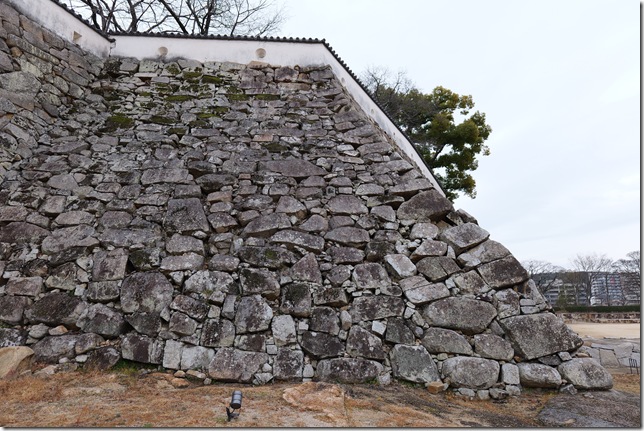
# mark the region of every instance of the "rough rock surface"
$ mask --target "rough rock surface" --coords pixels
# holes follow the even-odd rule
[[[600,371],[574,359],[581,341],[556,319],[516,259],[471,217],[454,206],[361,107],[328,65],[290,67],[263,63],[202,62],[180,58],[99,58],[58,36],[6,2],[0,3],[0,288],[0,347],[30,345],[36,360],[109,368],[120,358],[187,371],[207,370],[213,380],[264,383],[274,380],[318,379],[351,382],[402,380],[428,383],[447,379],[454,388],[517,392],[518,361],[562,369],[579,388]],[[572,361],[541,364],[546,356],[572,355]]]

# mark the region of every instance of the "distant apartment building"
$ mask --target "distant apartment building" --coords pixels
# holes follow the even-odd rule
[[[604,272],[598,273],[576,272],[534,274],[533,279],[544,296],[552,306],[563,305],[590,305],[594,306],[605,305],[639,305],[641,298],[641,282],[639,274],[633,273],[614,273]]]

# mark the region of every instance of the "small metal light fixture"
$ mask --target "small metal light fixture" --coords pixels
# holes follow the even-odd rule
[[[234,390],[232,394],[232,398],[230,404],[230,409],[226,406],[227,420],[230,421],[235,418],[238,418],[240,413],[239,412],[235,413],[235,410],[240,410],[242,403],[242,392],[238,390]]]

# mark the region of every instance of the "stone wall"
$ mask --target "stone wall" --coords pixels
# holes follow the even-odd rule
[[[0,346],[31,345],[37,361],[107,368],[120,358],[175,369],[201,372],[211,380],[256,383],[313,379],[350,382],[405,380],[442,389],[451,386],[467,396],[500,398],[520,393],[520,386],[610,388],[610,376],[591,358],[575,357],[582,341],[553,314],[519,262],[466,212],[455,209],[362,111],[329,68],[263,64],[205,63],[187,59],[166,62],[129,58],[87,59],[87,83],[72,74],[80,91],[60,92],[50,105],[57,107],[39,127],[25,126],[34,136],[30,152],[9,162],[0,190],[0,275]],[[0,84],[15,73],[45,88],[53,77],[20,67],[20,51],[7,51],[12,70],[0,75]],[[3,27],[24,21],[17,14],[3,13]],[[6,92],[19,95],[29,87],[2,86]],[[43,33],[42,29],[22,25],[22,32]]]
[[[66,110],[73,106],[75,101],[84,98],[89,92],[89,84],[94,81],[102,66],[102,61],[40,26],[5,2],[0,2],[0,178],[4,177],[14,162],[29,158],[37,149],[38,143],[42,140],[48,140],[54,135],[50,128],[62,110]]]

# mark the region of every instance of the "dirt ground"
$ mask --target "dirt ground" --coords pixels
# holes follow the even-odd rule
[[[170,382],[172,375],[164,373],[137,374],[70,372],[43,378],[30,376],[0,383],[0,398],[4,402],[0,414],[0,426],[9,427],[280,427],[532,427],[542,426],[535,418],[550,398],[557,396],[556,392],[526,389],[521,396],[497,402],[489,401],[470,401],[448,393],[430,394],[424,387],[397,383],[388,386],[368,385],[339,385],[324,383],[278,384],[257,387],[229,384],[216,384],[205,386],[195,383],[184,389],[175,389]],[[234,389],[242,389],[243,401],[239,418],[227,423],[225,408]],[[615,389],[640,394],[639,375],[615,374]]]
[[[596,338],[601,338],[605,337],[610,338],[640,338],[640,323],[613,323],[609,324],[603,323],[579,323],[573,322],[567,324],[572,330],[578,333],[582,337],[586,336]]]

